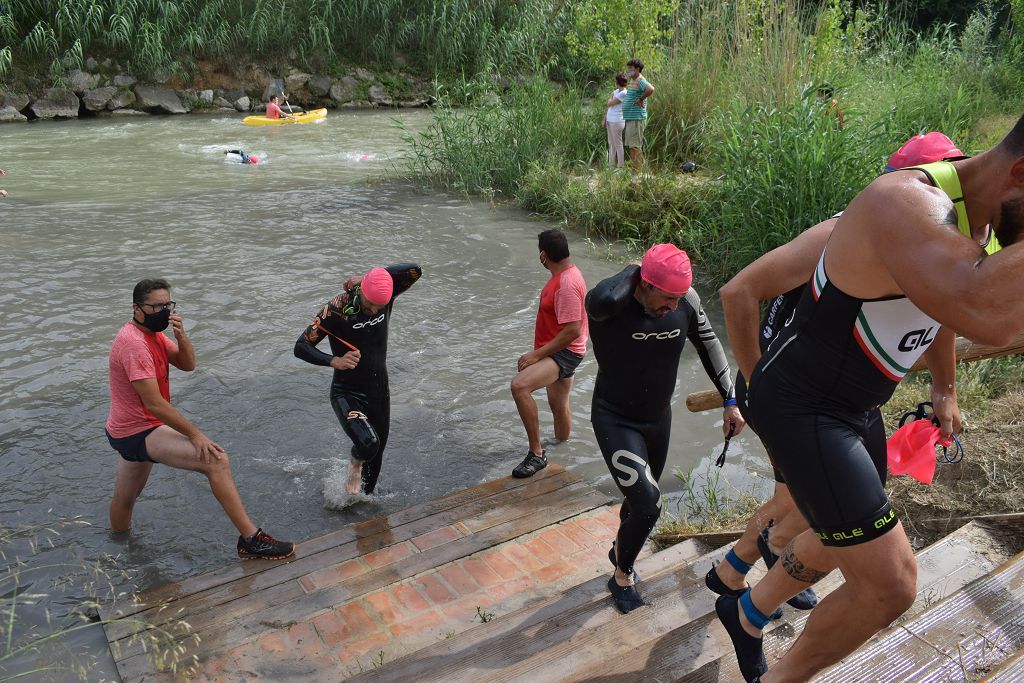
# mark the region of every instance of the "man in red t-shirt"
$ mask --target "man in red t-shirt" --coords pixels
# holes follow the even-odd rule
[[[147,482],[154,463],[200,472],[208,477],[214,495],[240,533],[237,545],[238,555],[244,559],[281,559],[294,555],[294,544],[276,540],[254,525],[246,513],[233,479],[225,450],[188,421],[169,403],[169,364],[188,373],[196,367],[195,354],[174,301],[170,300],[169,284],[164,279],[145,279],[136,284],[133,294],[133,318],[124,324],[116,336],[109,357],[111,407],[105,429],[109,443],[120,455],[114,494],[109,511],[111,527],[115,533],[130,530],[133,507]],[[161,332],[171,325],[177,344]]]
[[[282,95],[276,93],[266,105],[265,117],[273,119],[286,118],[294,118],[294,117],[283,112],[280,107],[280,103],[282,102]]]
[[[560,230],[550,229],[538,235],[539,258],[542,265],[551,272],[551,278],[542,290],[536,322],[534,350],[521,356],[518,361],[518,373],[511,383],[511,391],[527,433],[529,444],[528,452],[523,462],[513,470],[513,477],[522,478],[531,476],[547,466],[547,457],[541,443],[538,410],[531,393],[545,386],[554,419],[555,435],[560,442],[568,439],[571,431],[571,417],[569,397],[575,371],[585,355],[588,336],[588,323],[584,305],[587,288],[583,277],[578,268],[571,260],[566,237]]]

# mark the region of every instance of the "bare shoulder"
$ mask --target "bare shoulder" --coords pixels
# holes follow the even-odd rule
[[[918,236],[922,230],[935,225],[957,225],[956,209],[949,197],[941,190],[931,184],[922,172],[903,171],[887,174],[876,179],[852,201],[837,223],[836,229],[844,232],[855,229],[865,236],[898,240],[901,235]]]

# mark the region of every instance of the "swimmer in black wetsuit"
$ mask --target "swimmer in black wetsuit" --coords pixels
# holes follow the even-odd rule
[[[353,443],[351,451],[352,463],[347,489],[353,495],[361,490],[369,495],[375,489],[389,432],[390,400],[386,360],[388,327],[395,298],[414,284],[422,274],[421,268],[412,262],[371,269],[362,279],[349,278],[343,292],[324,305],[297,341],[294,350],[296,357],[316,365],[333,367],[334,371],[330,394],[330,402],[344,430]],[[332,355],[315,348],[325,337],[329,339]]]
[[[661,513],[661,492],[657,484],[666,463],[671,423],[671,399],[675,386],[680,356],[687,337],[695,347],[706,371],[725,402],[723,431],[738,434],[745,424],[735,404],[729,366],[722,348],[704,312],[697,292],[690,287],[692,280],[688,256],[673,245],[663,244],[652,247],[645,255],[641,267],[629,266],[617,275],[603,281],[587,294],[586,306],[594,351],[599,366],[592,404],[592,424],[604,458],[625,499],[620,510],[621,524],[610,557],[617,568],[608,585],[617,606],[624,613],[645,604],[635,588],[634,562]]]

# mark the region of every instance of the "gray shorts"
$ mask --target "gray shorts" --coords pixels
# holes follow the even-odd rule
[[[563,349],[550,356],[555,361],[559,368],[559,379],[564,379],[573,376],[577,368],[583,359],[583,355],[578,354],[567,349]]]
[[[646,120],[626,120],[624,131],[624,146],[627,148],[641,148],[643,145],[643,134],[646,123]]]

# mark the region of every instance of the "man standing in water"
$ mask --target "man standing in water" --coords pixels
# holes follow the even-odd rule
[[[130,530],[133,507],[147,482],[154,462],[207,475],[214,495],[240,533],[237,545],[238,556],[244,559],[282,559],[294,555],[294,544],[276,540],[254,525],[246,513],[233,479],[226,451],[183,417],[169,402],[169,364],[187,372],[196,367],[195,354],[181,318],[175,311],[176,303],[170,300],[170,286],[164,279],[145,279],[136,284],[133,294],[133,317],[121,329],[115,338],[109,357],[111,407],[106,425],[106,433],[111,446],[120,454],[114,495],[109,508],[111,527],[115,533]],[[177,344],[161,332],[171,325]]]
[[[813,529],[796,537],[763,580],[739,598],[719,597],[715,609],[733,641],[741,671],[749,682],[803,681],[847,655],[909,608],[915,599],[917,563],[902,526],[891,508],[859,428],[871,411],[887,401],[910,366],[930,348],[943,326],[981,343],[1004,347],[1024,326],[1024,247],[1019,243],[1024,232],[1024,116],[996,147],[976,157],[909,168],[879,177],[855,198],[836,224],[795,313],[794,321],[753,367],[748,394],[749,415],[790,488],[794,501]],[[782,602],[838,568],[846,582],[817,605],[799,639],[771,671],[767,671],[760,638],[767,616]],[[939,398],[943,402],[956,400],[951,384]]]
[[[647,251],[639,268],[634,265],[599,283],[587,296],[586,304],[595,355],[599,368],[592,403],[592,422],[597,440],[610,471],[624,497],[617,537],[609,554],[616,571],[607,584],[618,609],[624,614],[645,604],[635,587],[634,562],[661,514],[661,491],[657,485],[666,463],[671,429],[671,404],[681,352],[687,337],[695,347],[705,370],[724,400],[723,433],[737,435],[745,424],[736,406],[728,363],[720,343],[703,310],[699,296],[692,286],[692,272],[687,254],[672,244],[657,244]]]
[[[586,284],[577,266],[572,263],[566,237],[560,230],[552,229],[538,234],[539,260],[552,275],[542,291],[536,320],[534,350],[518,359],[518,373],[511,382],[511,391],[527,433],[529,445],[526,457],[513,471],[513,477],[526,478],[547,466],[548,461],[541,443],[538,410],[531,393],[546,386],[549,405],[553,413],[555,436],[560,441],[568,440],[571,432],[571,415],[569,400],[574,374],[586,351],[588,327],[584,304]]]
[[[343,292],[325,304],[297,341],[294,348],[295,356],[314,365],[333,367],[334,371],[329,400],[342,427],[352,442],[350,471],[346,487],[349,494],[373,493],[379,476],[390,427],[390,396],[386,361],[388,330],[394,299],[414,284],[422,274],[420,267],[412,262],[370,269],[362,278],[348,278]],[[329,339],[331,355],[316,348],[325,337]]]
[[[629,154],[635,170],[640,170],[643,165],[643,136],[648,114],[646,106],[647,99],[654,93],[655,88],[641,76],[645,64],[639,59],[631,59],[627,64],[626,74],[628,79],[627,90],[622,103],[622,114],[625,122],[624,133],[624,145]]]

